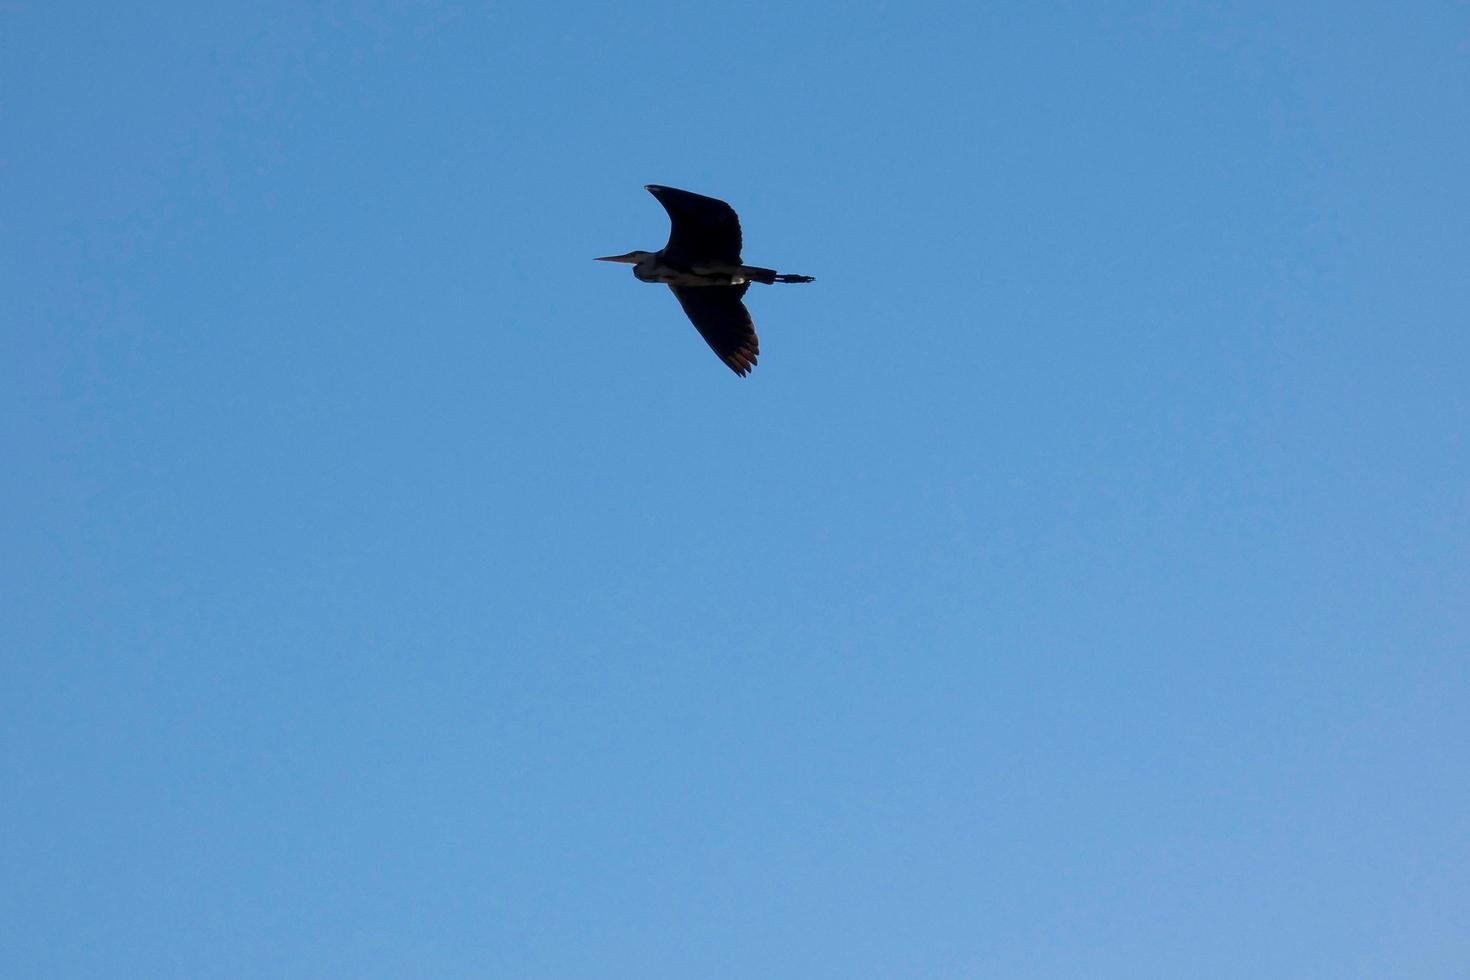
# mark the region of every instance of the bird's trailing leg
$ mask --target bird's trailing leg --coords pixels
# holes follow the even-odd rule
[[[781,283],[805,283],[814,281],[814,277],[790,274],[779,274],[775,270],[766,268],[749,266],[739,266],[738,274],[749,281],[766,284]]]

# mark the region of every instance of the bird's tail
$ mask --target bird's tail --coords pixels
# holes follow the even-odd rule
[[[792,274],[780,274],[776,270],[757,267],[743,266],[740,271],[742,275],[750,281],[766,284],[783,283],[808,283],[814,281],[814,277]]]

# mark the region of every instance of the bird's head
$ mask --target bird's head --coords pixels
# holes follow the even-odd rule
[[[652,257],[654,253],[645,251],[636,250],[620,255],[603,257],[599,257],[594,260],[632,264],[637,264],[645,259]]]

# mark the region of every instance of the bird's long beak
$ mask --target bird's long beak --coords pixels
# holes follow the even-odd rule
[[[630,252],[622,255],[599,257],[594,260],[598,261],[603,261],[636,264],[638,259],[634,253]]]

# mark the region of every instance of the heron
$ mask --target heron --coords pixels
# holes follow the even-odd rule
[[[810,283],[815,277],[780,273],[775,270],[742,264],[742,233],[736,212],[724,201],[671,187],[650,184],[644,187],[659,201],[669,215],[672,227],[667,245],[658,252],[636,250],[620,255],[600,257],[596,260],[632,264],[634,277],[643,282],[667,284],[695,327],[718,357],[739,376],[747,376],[756,364],[759,351],[758,338],[743,298],[751,283]]]

